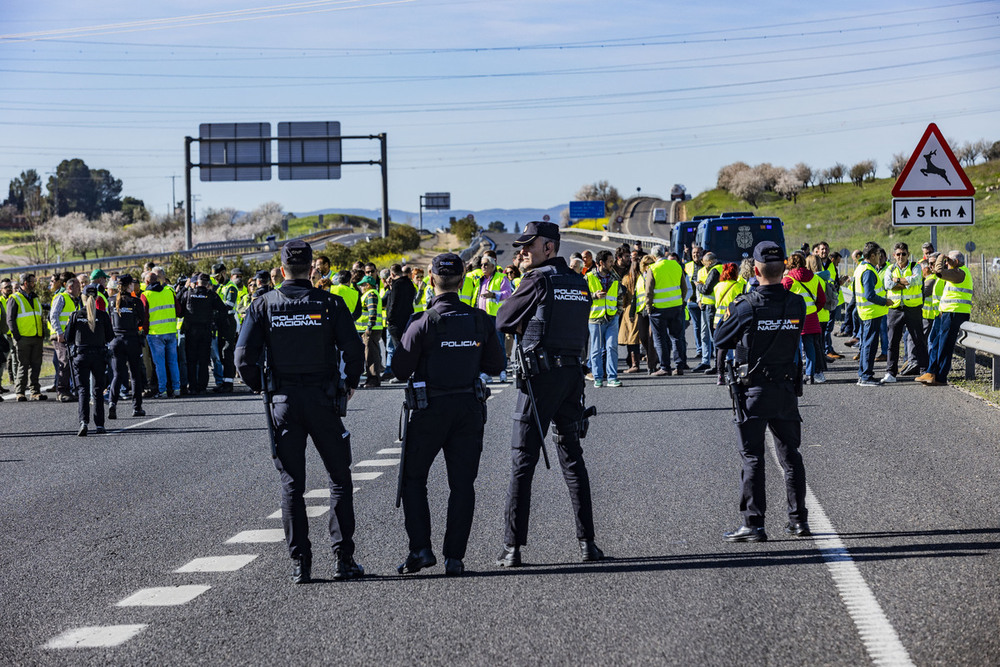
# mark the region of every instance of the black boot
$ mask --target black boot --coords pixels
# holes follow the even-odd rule
[[[408,555],[404,563],[397,567],[398,574],[409,574],[418,572],[422,569],[436,565],[437,561],[435,556],[430,548],[425,548],[417,551],[411,551]]]
[[[292,582],[295,584],[305,584],[311,582],[311,559],[305,558],[301,558],[299,559],[293,559],[293,563]]]
[[[333,577],[336,580],[342,580],[358,578],[364,576],[364,570],[362,566],[355,561],[352,555],[342,555],[339,551],[334,554],[335,564],[335,571]]]
[[[582,561],[586,562],[603,560],[605,556],[602,550],[596,546],[594,540],[580,540],[579,543]]]

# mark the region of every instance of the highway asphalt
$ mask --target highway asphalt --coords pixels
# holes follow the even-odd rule
[[[293,587],[286,550],[282,542],[229,542],[244,531],[278,531],[279,484],[267,448],[261,401],[241,386],[235,395],[148,401],[146,419],[118,419],[108,435],[77,438],[75,405],[3,402],[0,418],[0,665],[238,664],[642,664],[719,665],[1000,664],[1000,533],[999,411],[953,388],[925,388],[910,381],[874,389],[855,387],[853,363],[835,362],[827,385],[808,386],[802,399],[803,447],[816,540],[784,537],[783,484],[773,456],[768,459],[769,543],[728,545],[720,535],[738,524],[739,461],[728,395],[709,375],[657,378],[622,374],[623,388],[587,389],[587,401],[599,409],[583,447],[593,483],[598,543],[611,558],[600,563],[580,563],[567,494],[558,469],[536,471],[526,568],[497,570],[509,465],[514,388],[497,384],[491,400],[465,578],[444,578],[441,564],[417,575],[397,576],[395,568],[407,551],[401,511],[394,508],[398,385],[357,392],[345,422],[351,431],[355,473],[372,473],[356,483],[357,557],[371,575],[356,582],[330,582],[332,560],[323,540],[324,515],[311,519],[317,584]],[[429,484],[436,550],[439,557],[447,489],[440,457]],[[118,604],[151,587],[188,587],[189,601],[151,607]],[[229,572],[175,572],[198,558],[243,555],[254,559]],[[324,470],[311,449],[307,487],[318,492],[306,502],[323,512]],[[122,629],[116,646],[86,647],[82,628]]]

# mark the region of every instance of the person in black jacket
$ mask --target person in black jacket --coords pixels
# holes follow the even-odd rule
[[[392,373],[392,359],[413,312],[413,304],[416,294],[416,289],[409,277],[404,275],[401,264],[393,264],[390,268],[391,280],[386,299],[385,318],[386,332],[388,336],[387,345],[386,373],[382,376],[385,378]]]
[[[464,264],[458,255],[447,253],[434,257],[430,280],[435,294],[426,311],[413,318],[403,334],[395,353],[393,371],[397,379],[405,382],[412,374],[415,387],[422,384],[427,397],[426,406],[412,411],[408,422],[402,473],[402,497],[406,531],[409,538],[409,556],[397,569],[402,574],[416,572],[437,563],[431,547],[431,524],[426,485],[430,468],[439,451],[443,448],[450,491],[443,548],[446,575],[458,576],[464,573],[463,560],[473,521],[476,479],[482,450],[486,396],[478,374],[495,375],[505,368],[505,355],[495,331],[494,320],[483,311],[462,303],[458,295],[464,280]]]
[[[83,308],[74,312],[69,319],[66,330],[66,339],[72,351],[72,361],[78,393],[78,409],[80,425],[77,435],[82,437],[88,435],[88,430],[91,392],[94,399],[94,414],[95,432],[100,434],[105,432],[104,423],[105,419],[103,393],[106,386],[105,370],[107,362],[108,345],[114,338],[112,322],[107,312],[97,310],[96,303],[99,294],[97,285],[92,284],[85,287],[83,295]]]
[[[132,376],[133,417],[145,416],[145,412],[142,408],[142,394],[145,384],[145,371],[142,360],[142,352],[143,338],[149,327],[148,315],[140,299],[132,294],[134,281],[131,275],[125,274],[118,279],[118,294],[109,304],[109,312],[115,337],[111,344],[114,374],[111,385],[110,402],[107,415],[109,419],[117,419],[117,407],[121,389],[127,379],[127,373]]]
[[[329,537],[335,560],[334,580],[352,579],[364,575],[363,569],[355,560],[353,491],[350,435],[341,418],[341,401],[352,397],[363,369],[364,348],[342,297],[314,288],[309,279],[313,251],[307,242],[295,240],[285,245],[281,252],[283,281],[281,287],[256,299],[248,310],[236,345],[235,360],[240,377],[254,391],[269,390],[268,417],[273,428],[272,455],[282,482],[281,518],[293,566],[292,583],[308,583],[311,579],[312,554],[304,495],[306,480],[306,439],[310,437],[326,468],[330,483]],[[267,370],[266,387],[261,371]]]
[[[189,392],[192,396],[206,392],[209,379],[209,366],[211,355],[211,346],[214,335],[214,326],[216,321],[228,317],[228,309],[215,291],[211,289],[210,275],[202,273],[195,276],[196,284],[186,290],[182,297],[182,310],[183,316],[182,331],[185,335]]]

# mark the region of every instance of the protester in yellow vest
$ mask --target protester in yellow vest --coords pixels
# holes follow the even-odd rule
[[[357,322],[356,327],[361,335],[365,348],[366,377],[365,388],[373,388],[381,385],[381,377],[385,369],[382,360],[380,344],[384,327],[383,304],[379,295],[377,278],[370,274],[365,276],[358,282],[358,286],[362,291],[362,307]]]
[[[56,387],[60,402],[72,402],[71,373],[69,350],[65,335],[65,331],[70,315],[80,308],[81,285],[75,276],[68,279],[64,284],[64,290],[53,297],[49,318],[53,347],[59,362],[59,372],[55,380]]]
[[[19,285],[7,302],[7,314],[8,326],[14,341],[18,364],[15,385],[17,401],[25,401],[30,383],[31,393],[31,400],[46,400],[47,398],[41,391],[39,377],[42,361],[44,338],[46,331],[46,323],[43,317],[41,302],[35,292],[36,278],[34,274],[22,273],[19,277]]]
[[[940,328],[930,353],[928,369],[925,374],[918,376],[917,380],[928,386],[941,386],[947,384],[947,378],[951,367],[955,344],[962,324],[970,320],[971,314],[973,291],[973,283],[971,271],[965,264],[965,257],[961,252],[953,251],[946,256],[942,255],[937,258],[934,265],[934,272],[944,286],[941,292],[939,323]]]
[[[874,364],[882,323],[885,319],[888,309],[884,284],[875,265],[883,251],[876,242],[866,242],[862,254],[863,259],[855,270],[853,290],[857,313],[861,321],[861,329],[859,339],[859,352],[858,385],[867,387],[880,386],[879,382],[874,379]]]
[[[352,315],[352,319],[357,321],[361,313],[361,295],[358,291],[351,283],[351,275],[349,271],[343,270],[333,274],[332,285],[329,291],[344,300],[345,304]]]
[[[726,263],[723,267],[713,291],[713,295],[715,303],[715,311],[714,327],[718,325],[726,316],[729,306],[736,298],[744,293],[746,288],[746,283],[739,274],[739,267],[734,263]],[[715,352],[715,366],[717,370],[717,384],[721,386],[725,384],[723,371],[726,358],[732,358],[733,350],[725,350],[717,348]]]
[[[613,271],[614,255],[608,250],[601,250],[596,254],[594,268],[585,274],[592,301],[589,319],[589,361],[594,380],[594,387],[621,387],[621,382],[617,379],[618,371],[618,343],[619,315],[623,295],[617,275]]]
[[[501,305],[513,292],[513,286],[504,273],[498,270],[496,257],[491,253],[486,253],[481,257],[479,274],[476,278],[476,290],[473,305],[485,312],[495,319]],[[504,349],[504,333],[497,331],[498,340],[502,349]],[[506,371],[501,371],[500,376],[500,382],[507,382]],[[480,378],[487,382],[490,378],[483,374]]]
[[[701,344],[701,363],[692,372],[703,372],[707,374],[715,374],[716,368],[712,365],[714,346],[713,341],[715,314],[716,310],[715,305],[714,290],[723,266],[718,262],[714,253],[708,252],[702,257],[702,265],[697,272],[694,287],[697,293],[702,317]]]
[[[147,288],[140,298],[146,308],[149,318],[149,333],[147,341],[156,371],[158,387],[150,387],[154,397],[166,396],[170,398],[180,397],[180,383],[176,329],[177,307],[175,292],[165,283],[165,273],[161,267],[155,267],[147,276]]]
[[[657,245],[650,249],[654,262],[643,275],[646,295],[645,307],[649,315],[653,346],[656,353],[659,369],[650,373],[657,376],[671,375],[671,358],[677,363],[675,375],[682,375],[686,364],[686,350],[682,344],[684,323],[683,304],[687,295],[687,287],[683,275],[683,268],[678,261],[667,259],[665,246]]]
[[[807,258],[803,251],[795,251],[789,256],[787,264],[787,274],[782,281],[782,285],[788,290],[801,296],[806,303],[806,315],[801,332],[801,344],[806,360],[804,366],[804,375],[808,383],[826,383],[825,373],[826,365],[823,342],[823,332],[819,313],[825,310],[825,293],[821,280],[806,264],[809,259],[813,260],[813,266],[818,269],[818,260],[814,257]]]
[[[916,365],[920,376],[926,372],[929,361],[926,341],[922,325],[923,311],[923,278],[920,264],[911,260],[908,245],[903,242],[896,242],[893,248],[893,261],[886,269],[883,280],[887,293],[888,308],[887,323],[889,342],[886,373],[882,381],[886,383],[896,382],[896,377],[899,373],[899,347],[902,340],[904,328],[909,334],[910,344],[914,350],[917,361]]]

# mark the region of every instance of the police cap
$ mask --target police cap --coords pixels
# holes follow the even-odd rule
[[[226,271],[226,267],[224,263],[219,262],[212,265],[212,270],[213,274],[217,274]]]
[[[241,276],[242,278],[242,270],[237,267],[232,269],[231,274],[231,275],[236,276]]]
[[[459,276],[463,274],[465,267],[463,260],[457,255],[453,253],[443,253],[433,257],[431,269],[431,273],[441,276]]]
[[[98,294],[98,288],[96,284],[88,284],[84,289],[84,293],[86,296],[95,297],[95,299]]]
[[[201,274],[197,274],[197,281],[200,282],[210,283],[211,279],[210,275],[205,273],[199,273]]]
[[[529,244],[535,240],[539,236],[553,240],[560,239],[559,228],[555,223],[540,221],[530,221],[525,226],[522,235],[515,240],[512,245],[518,247]]]
[[[309,265],[312,261],[312,248],[307,242],[300,240],[293,240],[283,246],[281,253],[281,263],[287,265]]]
[[[270,275],[269,271],[265,270],[259,270],[255,275],[255,280],[270,280]]]
[[[120,287],[126,287],[132,284],[134,281],[133,277],[129,274],[124,274],[118,277],[118,283]]]
[[[753,255],[754,260],[762,263],[781,262],[785,261],[785,254],[781,247],[773,241],[763,241],[755,247]]]

